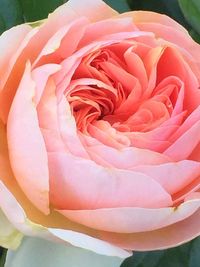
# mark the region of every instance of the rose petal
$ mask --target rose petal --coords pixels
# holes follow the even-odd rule
[[[64,230],[53,228],[48,228],[44,227],[40,224],[32,223],[27,217],[23,209],[19,204],[11,193],[7,189],[1,181],[0,183],[0,205],[3,211],[7,217],[14,227],[24,234],[30,236],[34,237],[38,237],[55,242],[71,245],[84,248],[84,249],[88,249],[97,253],[110,256],[117,256],[123,258],[127,257],[132,254],[120,248],[114,246],[106,242],[90,236],[89,235],[70,230]]]
[[[104,160],[110,164],[111,166],[122,169],[129,169],[135,167],[133,166],[143,165],[145,164],[154,166],[155,165],[169,162],[171,158],[168,158],[159,153],[150,150],[137,148],[135,147],[130,147],[119,150],[108,146],[106,146],[100,143],[100,144],[95,145],[87,146],[87,150],[88,152],[91,156],[93,159],[93,155],[97,155]],[[84,136],[82,139],[87,140],[87,136]]]
[[[2,68],[0,71],[1,80],[0,83],[0,106],[1,104],[0,115],[1,119],[6,123],[10,107],[22,74],[23,74],[25,66],[25,62],[24,53],[29,43],[33,36],[37,33],[37,29],[33,29],[27,25],[22,25],[13,28],[3,34],[0,39],[2,43],[0,43],[0,50],[5,51],[4,55],[1,59],[0,65]],[[9,42],[10,49],[7,48]],[[9,40],[11,37],[15,40]],[[3,46],[6,45],[6,48]],[[7,55],[6,50],[8,53]],[[5,36],[5,41],[4,39]]]
[[[135,233],[139,232],[150,231],[168,226],[169,225],[179,222],[190,216],[198,210],[200,206],[200,199],[196,200],[187,202],[182,204],[177,208],[146,209],[144,208],[119,208],[107,209],[85,210],[60,210],[58,211],[69,219],[92,228],[104,231],[120,233]]]
[[[74,246],[67,246],[64,244],[60,244],[47,241],[36,238],[25,237],[20,247],[15,251],[8,250],[6,257],[5,267],[25,267],[29,266],[45,267],[64,267],[68,266],[73,267],[87,267],[92,265],[94,267],[101,267],[102,265],[105,267],[119,267],[123,260],[124,256],[120,255],[123,258],[101,255],[90,251],[85,249],[78,248]],[[90,243],[94,242],[93,246],[96,245],[93,239]],[[100,252],[104,253],[104,250],[99,249]],[[80,237],[77,236],[77,239],[80,240]],[[89,242],[86,239],[85,242]]]
[[[1,35],[0,42],[0,50],[5,52],[1,54],[0,63],[0,73],[1,79],[0,88],[2,89],[11,71],[14,64],[15,64],[18,57],[20,53],[22,46],[22,42],[24,45],[24,39],[26,39],[28,34],[31,30],[32,29],[29,25],[23,24],[25,25],[21,25],[11,28],[10,30],[6,31]],[[10,64],[7,63],[9,62]]]
[[[143,173],[153,178],[159,183],[160,183],[165,190],[171,195],[172,195],[181,190],[188,185],[197,178],[198,178],[200,171],[200,165],[198,162],[186,160],[182,160],[184,161],[180,161],[173,163],[173,162],[161,164],[153,166],[149,165],[150,166],[146,165],[135,167],[134,166],[133,170]]]
[[[188,34],[187,30],[181,25],[174,20],[168,16],[164,14],[160,14],[155,12],[149,11],[130,11],[132,12],[128,12],[121,14],[120,13],[120,17],[129,17],[131,16],[136,24],[139,23],[158,23],[164,25],[169,26],[176,29],[181,31],[185,33],[186,34]]]
[[[30,75],[30,64],[27,64],[25,72],[11,107],[10,113],[9,113],[7,129],[9,150],[11,165],[17,180],[23,190],[29,199],[41,210],[46,213],[49,213],[48,200],[49,183],[48,170],[48,166],[46,150],[43,138],[39,128],[38,120],[34,102],[33,101],[35,85]],[[28,85],[29,90],[26,89]]]
[[[143,232],[139,233],[126,234],[103,232],[101,233],[101,237],[111,243],[123,248],[141,251],[153,250],[160,249],[164,249],[180,245],[189,241],[198,236],[200,232],[200,208],[196,212],[187,218],[181,221],[166,227],[152,231]],[[192,201],[198,201],[196,200],[191,200],[191,207],[193,206]],[[188,206],[189,207],[190,203]]]
[[[130,18],[124,18],[122,19],[110,19],[99,21],[95,23],[89,24],[81,41],[80,40],[79,48],[84,47],[84,46],[97,40],[104,37],[104,36],[116,33],[125,32],[130,32],[136,30],[138,30],[132,22],[132,19]]]
[[[90,19],[92,21],[97,21],[112,17],[117,15],[118,13],[114,10],[102,0],[84,0],[80,2],[79,0],[69,0],[67,4],[66,5],[68,9],[72,12],[75,12],[77,16],[83,15]]]
[[[121,15],[119,16],[122,17],[132,17],[134,22],[135,22],[138,27],[146,31],[150,31],[155,33],[156,35],[164,40],[175,44],[181,49],[185,49],[188,53],[189,54],[193,56],[193,61],[198,62],[200,61],[199,52],[199,45],[191,38],[186,29],[174,20],[167,16],[166,15],[148,11],[134,11],[132,12],[128,12]]]
[[[200,121],[198,121],[186,132],[179,138],[168,148],[164,152],[164,154],[172,158],[176,161],[182,160],[189,157],[189,156],[195,148],[198,145],[200,141],[200,137],[199,133],[200,129]]]
[[[50,198],[53,206],[58,209],[90,209],[114,207],[134,206],[135,207],[150,207],[148,208],[168,206],[171,205],[171,198],[160,185],[151,178],[138,172],[117,169],[105,168],[102,167],[89,160],[73,157],[72,155],[65,153],[49,153],[50,183]]]
[[[66,25],[62,27],[56,32],[50,38],[44,46],[34,62],[33,66],[40,65],[47,63],[59,62],[60,61],[69,56],[76,50],[77,46],[83,35],[87,24],[88,24],[88,20],[86,18],[82,17],[82,18],[77,19]],[[70,39],[70,44],[69,42]]]

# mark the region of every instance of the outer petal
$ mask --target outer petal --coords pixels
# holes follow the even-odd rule
[[[153,178],[162,185],[169,194],[172,195],[180,191],[198,178],[199,178],[200,172],[200,163],[195,161],[183,160],[184,161],[172,162],[164,164],[154,165],[156,166],[150,165],[145,165],[145,164],[142,166],[134,167],[133,170],[143,173]]]
[[[97,238],[97,233],[93,230],[78,224],[69,220],[57,212],[53,211],[47,216],[46,216],[35,207],[24,194],[24,193],[18,185],[14,176],[11,169],[7,146],[6,133],[6,129],[0,121],[0,178],[3,183],[1,188],[1,192],[0,197],[2,196],[2,202],[4,205],[0,204],[0,206],[6,215],[15,227],[26,235],[30,235],[30,233],[34,232],[30,226],[29,231],[23,229],[23,225],[26,225],[26,221],[29,224],[27,217],[34,222],[38,224],[42,225],[46,227],[51,227],[64,229],[68,229],[74,232],[80,232]],[[16,221],[16,218],[22,218],[20,219]],[[23,209],[18,205],[20,204],[23,208]],[[24,215],[24,210],[27,216]]]
[[[49,50],[49,46],[56,42],[56,50],[59,46],[60,39],[64,31],[68,28],[70,23],[77,19],[81,17],[85,17],[93,22],[103,19],[109,18],[113,16],[119,14],[112,9],[101,0],[85,0],[81,1],[75,0],[71,0],[66,3],[58,8],[54,11],[40,28],[38,32],[32,40],[27,51],[30,55],[30,61],[33,62],[39,54],[44,48]],[[51,39],[53,35],[55,38]],[[49,43],[49,38],[51,40]]]
[[[37,106],[44,92],[44,90],[48,81],[49,77],[53,74],[59,71],[61,67],[59,64],[46,64],[44,65],[34,69],[31,74],[36,85],[35,91],[34,102],[35,102]]]
[[[38,30],[34,29],[27,25],[22,25],[13,28],[9,30],[2,35],[0,39],[0,47],[1,51],[4,51],[3,55],[0,60],[0,74],[1,78],[0,85],[0,105],[1,107],[0,112],[0,116],[3,121],[6,122],[8,115],[9,110],[14,96],[20,80],[24,70],[25,63],[24,52],[29,42]],[[5,44],[7,47],[9,43],[9,47],[4,48]],[[11,38],[12,35],[13,41]]]
[[[44,227],[39,224],[35,224],[28,219],[22,208],[18,203],[14,197],[7,189],[1,181],[0,184],[0,205],[4,213],[5,213],[9,220],[14,226],[17,229],[24,234],[30,236],[34,236],[43,238],[49,240],[54,241],[65,244],[69,244],[91,250],[100,254],[111,256],[117,256],[123,258],[130,256],[130,253],[112,245],[108,243],[82,233],[77,232],[70,230],[64,230],[52,228],[52,229]]]
[[[123,32],[128,32],[138,30],[132,22],[132,19],[130,18],[126,18],[118,19],[114,18],[112,19],[102,20],[95,23],[89,24],[87,27],[84,35],[80,42],[79,47],[84,47],[84,46],[108,35],[111,34]]]
[[[119,258],[115,257],[109,257],[96,254],[86,250],[70,246],[63,245],[54,243],[39,239],[33,238],[25,238],[22,244],[18,250],[14,251],[9,250],[7,255],[5,267],[36,267],[64,267],[68,266],[73,267],[89,267],[87,266],[100,267],[102,266],[107,267],[119,267],[123,260]]]
[[[150,177],[139,172],[110,168],[104,168],[96,164],[90,160],[78,158],[66,153],[60,153],[48,153],[49,157],[50,181],[50,197],[52,205],[58,209],[90,209],[114,207],[123,207],[127,206],[155,208],[170,206],[172,204],[170,195],[155,181]]]
[[[104,232],[101,233],[101,237],[111,243],[123,248],[141,251],[160,249],[164,249],[180,245],[191,240],[196,237],[200,234],[200,209],[198,209],[193,215],[184,220],[161,229],[147,232],[128,234],[120,234]]]
[[[30,26],[26,25],[21,25],[12,28],[1,35],[0,42],[0,51],[4,51],[1,55],[0,62],[0,74],[1,78],[0,89],[1,90],[7,78],[10,71],[15,63],[22,46],[23,45],[21,45],[29,32],[32,28]],[[9,62],[10,64],[7,63]]]
[[[58,129],[57,114],[57,99],[55,93],[56,86],[53,80],[52,75],[60,69],[60,65],[56,64],[46,64],[33,70],[32,74],[33,78],[36,83],[36,90],[35,101],[37,105],[37,113],[40,127],[45,143],[47,151],[54,151],[60,150],[65,151],[66,148],[63,143],[61,139],[60,133]]]
[[[48,168],[47,156],[44,141],[39,128],[38,120],[36,110],[33,101],[35,84],[33,82],[30,75],[30,66],[28,63],[24,75],[17,92],[10,111],[9,115],[7,128],[9,153],[13,171],[20,186],[30,200],[41,210],[45,213],[48,213],[49,209],[48,198],[49,185]],[[26,90],[28,86],[29,90]]]
[[[166,15],[157,13],[156,12],[146,11],[135,11],[131,12],[127,12],[120,15],[120,16],[124,17],[125,15],[126,17],[131,16],[133,17],[133,21],[137,24],[138,23],[157,23],[171,27],[181,31],[187,34],[188,34],[185,28],[178,23],[177,22]]]
[[[175,208],[148,209],[142,208],[121,208],[107,209],[85,210],[79,210],[75,211],[71,210],[64,210],[58,211],[63,215],[72,220],[85,225],[92,228],[100,230],[105,231],[120,233],[127,233],[151,231],[157,229],[162,228],[175,223],[181,221],[190,216],[198,210],[200,206],[200,199],[195,200],[186,202]]]
[[[4,213],[0,210],[0,245],[3,247],[7,248],[16,249],[19,245],[21,241],[23,235],[19,231],[15,229],[11,223],[9,222]]]
[[[48,63],[58,62],[63,60],[63,58],[67,58],[69,56],[76,50],[78,44],[84,33],[86,25],[90,22],[84,17],[82,17],[75,20],[68,24],[63,26],[50,36],[49,39],[42,49],[40,53],[34,63],[34,67],[37,64],[41,65],[50,62]]]
[[[74,12],[79,16],[83,15],[87,17],[92,21],[97,21],[112,17],[118,14],[117,11],[114,10],[102,0],[84,0],[80,2],[79,0],[69,0],[67,4],[66,3],[67,8],[73,12]]]

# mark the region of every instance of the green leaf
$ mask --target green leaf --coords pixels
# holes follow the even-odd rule
[[[27,23],[28,22],[40,20],[47,17],[49,13],[50,13],[56,9],[59,6],[66,2],[65,0],[19,0],[20,3],[23,11],[24,17]]]
[[[128,11],[130,11],[130,9],[126,1],[124,0],[104,0],[104,2],[105,2],[114,9],[121,13]]]
[[[4,19],[2,15],[0,13],[0,34],[4,32],[6,29],[6,27]]]
[[[22,10],[20,4],[18,0],[0,0],[0,33],[1,33],[5,30],[15,25],[17,25],[23,23],[24,21]]]
[[[191,36],[196,42],[200,43],[200,33],[199,35],[196,31],[192,30],[189,32]]]
[[[200,34],[200,1],[198,0],[178,0],[179,4],[184,15],[190,25]]]
[[[193,244],[193,242],[198,242],[196,240],[178,247],[165,250],[152,251],[148,252],[134,252],[132,257],[129,258],[125,260],[121,267],[174,267],[196,267],[200,265],[198,265],[188,266],[189,262],[191,253],[191,247]],[[198,244],[199,246],[194,253],[193,259],[198,254],[198,250],[199,248],[200,251],[200,240]],[[196,263],[197,262],[200,261],[200,256],[199,254],[199,259],[194,259]]]
[[[4,267],[5,262],[7,253],[7,249],[3,249],[1,248],[0,262],[0,267]]]
[[[198,267],[200,263],[200,238],[195,239],[193,242],[192,242],[190,254],[189,265],[187,266],[192,267]]]
[[[51,242],[38,238],[26,237],[23,241],[21,246],[15,251],[8,250],[5,267],[67,267],[119,267],[123,259],[101,255],[92,252],[88,250],[83,249]]]
[[[153,251],[151,252],[134,252],[133,256],[125,260],[121,267],[144,267],[142,266],[149,267],[157,267],[157,264],[163,255],[164,253],[164,251]]]

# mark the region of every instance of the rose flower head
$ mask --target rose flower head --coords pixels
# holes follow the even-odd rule
[[[1,57],[0,63],[0,205],[2,212],[13,228],[8,237],[1,240],[1,245],[8,247],[16,247],[20,242],[21,234],[35,236],[83,247],[103,254],[127,257],[130,250],[151,250],[172,247],[190,240],[200,234],[200,51],[200,47],[182,26],[167,16],[152,12],[136,11],[120,14],[100,0],[70,0],[54,12],[45,20],[40,23],[19,25],[3,33],[0,38]]]

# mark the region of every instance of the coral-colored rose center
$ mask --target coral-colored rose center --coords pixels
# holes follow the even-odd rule
[[[182,82],[176,74],[170,73],[170,75],[163,75],[163,70],[167,64],[162,58],[160,53],[159,58],[155,56],[153,48],[145,49],[147,50],[139,53],[134,51],[134,46],[121,43],[115,52],[115,45],[93,51],[83,58],[80,64],[74,73],[72,81],[66,91],[66,96],[76,121],[78,130],[82,132],[86,133],[90,130],[90,126],[93,125],[104,130],[109,128],[116,133],[119,133],[123,143],[128,146],[132,143],[127,140],[129,132],[148,132],[160,126],[179,110],[180,111],[183,101],[183,92],[181,93]],[[154,64],[150,63],[153,60],[158,61]],[[163,53],[168,53],[166,49]]]

